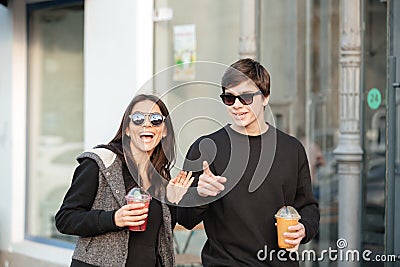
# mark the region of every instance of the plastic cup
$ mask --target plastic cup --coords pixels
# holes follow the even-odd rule
[[[294,246],[285,242],[285,239],[291,239],[284,236],[283,237],[283,233],[288,232],[292,232],[288,230],[288,226],[293,226],[298,224],[298,222],[301,217],[298,213],[293,207],[289,206],[283,206],[275,215],[276,220],[277,224],[277,228],[278,246],[285,249],[288,248],[293,248]]]
[[[127,202],[127,204],[140,203],[146,204],[145,205],[145,206],[139,209],[149,208],[151,197],[146,191],[140,188],[136,187],[131,190],[130,191],[125,197]],[[147,226],[148,217],[146,217],[143,224],[136,226],[129,226],[129,230],[132,231],[145,231]]]

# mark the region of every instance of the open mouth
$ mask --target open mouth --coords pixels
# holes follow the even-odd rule
[[[248,112],[242,112],[238,113],[233,113],[234,117],[235,118],[239,120],[243,120],[246,116]]]
[[[155,136],[155,134],[150,132],[143,132],[139,134],[140,139],[145,143],[151,142]]]

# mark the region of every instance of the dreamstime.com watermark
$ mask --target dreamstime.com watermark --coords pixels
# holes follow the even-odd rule
[[[332,261],[358,262],[362,261],[369,262],[393,262],[400,261],[400,255],[388,255],[380,254],[374,255],[373,251],[367,249],[362,251],[354,249],[346,249],[348,244],[346,239],[341,238],[336,241],[336,249],[329,247],[317,253],[315,250],[307,250],[293,252],[289,252],[285,250],[270,250],[269,252],[266,244],[264,248],[259,250],[257,254],[258,260],[263,261],[267,260],[271,261],[276,260],[283,262],[288,261],[323,261],[327,260]]]

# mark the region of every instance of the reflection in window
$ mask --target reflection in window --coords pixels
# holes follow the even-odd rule
[[[260,60],[271,73],[271,95],[269,104],[276,118],[277,127],[296,136],[303,144],[306,150],[310,166],[313,189],[315,197],[319,200],[321,216],[319,234],[314,240],[302,248],[320,251],[336,244],[338,229],[338,179],[336,175],[337,164],[333,152],[337,144],[339,106],[338,101],[338,91],[339,77],[337,69],[339,57],[338,51],[339,43],[339,1],[313,1],[268,0],[260,2]],[[317,262],[313,266],[335,266],[335,263]],[[301,266],[312,266],[305,263],[301,263]]]
[[[28,93],[29,97],[28,110],[28,154],[27,223],[26,231],[29,237],[36,238],[43,238],[63,237],[54,230],[54,216],[70,183],[73,169],[76,164],[75,157],[83,150],[83,4],[59,7],[38,5],[28,5],[29,24],[28,53],[29,58],[28,81]]]

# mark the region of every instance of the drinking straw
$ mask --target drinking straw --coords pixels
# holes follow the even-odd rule
[[[288,206],[286,200],[285,191],[284,190],[284,186],[282,183],[282,190],[284,201],[286,212],[286,214],[289,214]]]

